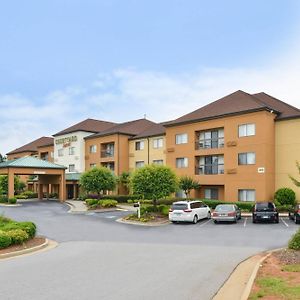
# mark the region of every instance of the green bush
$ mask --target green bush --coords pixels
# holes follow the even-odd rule
[[[0,203],[8,203],[8,199],[7,196],[3,195],[1,195],[0,198]]]
[[[7,232],[1,231],[0,232],[0,249],[5,248],[11,245],[12,244],[12,240],[10,236],[9,236]]]
[[[3,216],[4,215],[0,215],[0,226],[3,224],[7,223],[12,222],[12,220],[8,218]]]
[[[28,240],[29,238],[29,236],[26,231],[25,231],[21,229],[15,229],[7,232],[11,239],[11,243],[14,244],[21,244]]]
[[[295,205],[296,203],[296,197],[295,193],[292,189],[288,188],[279,188],[275,193],[274,198],[275,202],[281,205]]]
[[[288,248],[291,249],[296,250],[300,250],[300,229],[298,229],[298,231],[293,235],[288,244]]]
[[[88,207],[95,205],[99,204],[98,203],[98,200],[96,199],[86,199],[85,201]]]
[[[58,197],[58,193],[50,193],[49,196],[49,198],[53,198],[57,199]]]
[[[27,195],[19,194],[21,195],[17,195],[16,198],[19,199],[28,199],[28,196]]]
[[[15,197],[11,197],[13,198],[9,198],[8,201],[9,204],[16,204],[17,202],[17,198]]]
[[[118,203],[116,200],[108,199],[104,200],[99,200],[98,203],[101,207],[105,208],[116,207]]]
[[[36,233],[36,226],[34,223],[30,222],[9,222],[1,226],[0,225],[1,230],[8,232],[8,231],[20,229],[24,231],[28,234],[30,238],[34,237]]]
[[[115,200],[119,203],[129,203],[128,200],[139,200],[140,196],[134,195],[104,195],[106,196],[101,196],[101,199],[111,199]]]
[[[24,195],[31,199],[33,198],[37,198],[38,196],[38,194],[32,191],[25,191],[20,195]]]

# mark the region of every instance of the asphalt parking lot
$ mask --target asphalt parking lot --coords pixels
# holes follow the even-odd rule
[[[60,242],[56,249],[33,255],[0,262],[0,282],[1,298],[6,299],[120,299],[199,299],[203,300],[211,299],[238,263],[250,256],[262,251],[286,246],[291,235],[300,227],[287,218],[281,218],[278,224],[259,223],[253,225],[251,217],[243,218],[236,224],[214,224],[212,220],[203,220],[195,224],[172,224],[156,227],[136,226],[114,222],[119,218],[128,213],[123,211],[104,213],[69,214],[67,206],[54,202],[47,201],[43,202],[28,203],[18,208],[0,208],[0,212],[17,220],[33,220],[38,226],[38,233]]]

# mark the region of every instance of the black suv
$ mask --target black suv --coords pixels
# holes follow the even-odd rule
[[[278,212],[274,203],[270,202],[258,202],[258,204],[257,202],[253,208],[252,215],[252,217],[253,223],[257,223],[259,221],[272,221],[276,223],[279,223],[279,216]]]
[[[300,224],[300,204],[296,204],[298,205],[295,205],[293,209],[290,211],[289,212],[289,218],[293,220],[295,220],[293,221],[297,224]]]

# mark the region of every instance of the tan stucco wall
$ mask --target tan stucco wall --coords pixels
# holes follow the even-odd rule
[[[188,175],[192,176],[202,185],[224,185],[224,200],[229,201],[238,201],[238,189],[256,189],[256,201],[271,200],[273,197],[275,186],[275,151],[274,147],[275,143],[275,130],[274,119],[275,115],[265,111],[251,113],[206,121],[171,127],[167,127],[166,136],[167,165],[174,169],[178,175]],[[214,149],[205,149],[195,150],[196,131],[213,129],[214,128],[224,128],[224,134],[225,144],[224,148]],[[224,174],[216,175],[195,175],[195,168],[196,164],[195,159],[196,156],[210,155],[224,154]],[[256,135],[247,137],[238,138],[238,125],[255,122],[256,126]],[[256,165],[238,166],[238,154],[244,152],[256,152]],[[175,134],[188,133],[188,143],[177,145],[175,143]],[[189,163],[187,168],[176,168],[176,158],[187,156]],[[258,173],[258,167],[265,167],[265,173]],[[235,142],[236,146],[228,146],[227,142]],[[228,174],[234,169],[235,174]]]
[[[288,175],[290,175],[300,180],[300,176],[298,170],[296,166],[296,161],[300,161],[300,119],[291,119],[293,120],[288,120],[276,122],[275,127],[275,161],[276,167],[275,186],[276,190],[283,187],[288,187],[293,189],[296,193],[296,197],[299,202],[300,200],[300,188],[295,186],[290,179]]]
[[[155,160],[163,160],[163,163],[165,166],[166,162],[166,141],[165,136],[155,136],[157,137],[152,137],[141,139],[130,140],[129,143],[129,168],[130,172],[135,170],[136,162],[139,161],[144,161],[145,165],[152,164],[154,159]],[[161,148],[154,148],[153,145],[153,141],[158,138],[162,138],[163,140],[163,147]],[[135,150],[135,143],[139,141],[144,141],[144,149],[142,150]]]

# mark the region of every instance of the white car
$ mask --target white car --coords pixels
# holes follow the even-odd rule
[[[169,220],[173,222],[193,222],[195,225],[200,219],[211,218],[211,212],[209,207],[201,201],[181,201],[177,202],[174,202],[169,211]]]

